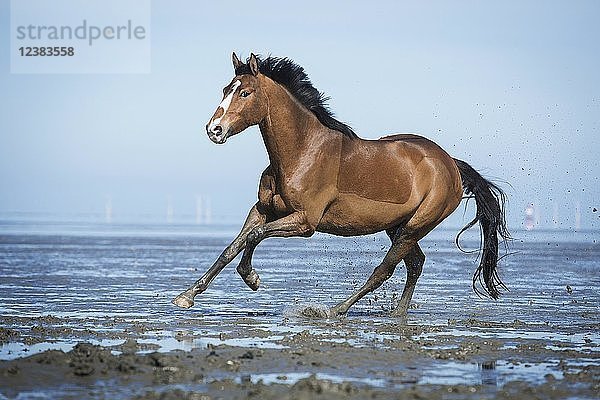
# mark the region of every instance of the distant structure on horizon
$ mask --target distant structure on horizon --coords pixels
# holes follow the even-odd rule
[[[541,226],[545,228],[550,227],[557,229],[568,229],[578,231],[582,230],[582,218],[581,205],[580,201],[575,201],[571,204],[574,205],[574,214],[569,213],[573,219],[569,217],[564,218],[562,222],[559,213],[559,206],[555,201],[552,205],[552,211],[551,220],[549,216],[542,222],[540,215],[540,207],[535,203],[529,203],[524,210],[524,215],[523,226],[525,230],[529,231],[537,229]]]
[[[211,224],[212,214],[210,203],[210,197],[205,197],[203,202],[203,195],[196,195],[196,205],[195,220],[196,224]]]
[[[524,227],[527,231],[531,231],[532,230],[538,225],[539,219],[539,213],[533,203],[529,203],[525,208],[525,214]]]

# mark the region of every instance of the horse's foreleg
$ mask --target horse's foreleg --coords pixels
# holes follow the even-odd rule
[[[264,214],[260,213],[255,205],[250,211],[248,216],[239,234],[225,250],[221,254],[208,271],[188,289],[177,296],[172,302],[176,305],[183,308],[190,308],[194,303],[194,297],[206,290],[209,285],[222,270],[227,265],[239,254],[246,244],[246,236],[256,227],[264,224],[266,218]]]
[[[256,246],[263,240],[269,237],[311,236],[315,230],[308,222],[304,212],[296,212],[280,219],[258,226],[251,230],[246,239],[246,243],[243,255],[237,270],[244,281],[251,289],[256,291],[261,283],[258,275],[251,265],[251,259]]]
[[[394,305],[394,310],[392,311],[392,315],[402,317],[406,317],[407,313],[414,291],[417,281],[421,274],[425,260],[425,256],[418,244],[417,243],[403,259],[407,269],[407,276],[405,286],[400,301]]]
[[[345,315],[350,307],[367,294],[381,286],[385,281],[391,277],[394,272],[397,265],[413,247],[417,242],[413,239],[404,239],[400,234],[393,242],[384,259],[375,269],[372,274],[363,286],[346,300],[338,304],[330,309],[331,316]]]

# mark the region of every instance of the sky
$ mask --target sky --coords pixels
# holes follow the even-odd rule
[[[446,1],[410,2],[392,1],[296,2],[291,9],[279,1],[152,1],[151,6],[151,64],[150,73],[106,74],[16,74],[10,72],[10,1],[0,0],[0,96],[0,216],[26,212],[64,215],[103,214],[110,198],[114,220],[151,217],[161,220],[171,211],[177,220],[193,220],[198,196],[210,204],[214,221],[240,221],[255,201],[259,176],[269,162],[257,128],[251,128],[220,146],[211,143],[203,128],[221,100],[221,89],[232,79],[231,51],[245,58],[250,52],[290,57],[305,68],[316,87],[331,97],[330,106],[338,118],[351,125],[362,138],[374,138],[397,132],[417,132],[437,142],[453,156],[467,161],[485,176],[500,183],[509,196],[508,219],[511,226],[521,228],[526,205],[534,203],[541,227],[576,228],[576,207],[580,210],[582,229],[600,228],[600,158],[600,79],[599,2],[508,1],[504,2]],[[449,223],[458,226],[464,217],[459,210]]]

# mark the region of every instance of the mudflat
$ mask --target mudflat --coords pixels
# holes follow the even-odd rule
[[[510,289],[499,302],[476,298],[469,287],[477,256],[461,254],[452,244],[453,231],[438,230],[422,243],[427,260],[406,322],[389,317],[389,309],[402,291],[405,269],[399,267],[391,281],[359,303],[346,317],[333,319],[311,318],[309,310],[333,305],[359,286],[384,254],[388,241],[383,235],[346,239],[320,235],[311,239],[266,240],[257,250],[254,264],[264,284],[256,293],[249,290],[235,272],[235,261],[198,300],[191,310],[179,310],[169,301],[203,272],[232,237],[235,227],[77,225],[49,226],[0,223],[0,398],[61,398],[216,399],[220,398],[301,399],[323,398],[490,399],[594,399],[600,395],[600,249],[595,232],[519,232],[501,266],[501,276]],[[464,244],[474,249],[478,242],[475,235]]]

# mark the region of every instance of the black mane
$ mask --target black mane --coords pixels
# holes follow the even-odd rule
[[[327,104],[329,98],[315,88],[303,68],[288,58],[282,58],[270,56],[264,59],[257,57],[258,61],[259,71],[266,76],[272,79],[285,87],[295,98],[315,115],[321,123],[331,129],[336,130],[351,138],[356,138],[358,137],[352,128],[334,118],[332,113]],[[250,74],[249,58],[245,64],[241,64],[235,71],[236,75]]]

